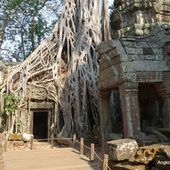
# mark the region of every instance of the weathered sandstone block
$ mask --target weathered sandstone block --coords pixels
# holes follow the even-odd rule
[[[107,148],[109,156],[109,159],[112,160],[122,161],[123,160],[128,160],[135,155],[137,150],[138,150],[138,145],[136,141],[132,139],[118,139],[120,140],[115,140],[107,142]]]

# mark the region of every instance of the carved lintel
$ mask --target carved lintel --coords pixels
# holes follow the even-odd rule
[[[136,82],[137,83],[128,82],[126,82],[122,84],[121,87],[122,88],[125,90],[130,91],[138,91],[138,85],[140,85]]]

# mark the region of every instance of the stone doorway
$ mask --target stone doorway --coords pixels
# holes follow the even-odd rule
[[[112,133],[123,133],[123,118],[121,104],[120,97],[120,93],[118,88],[115,89],[111,91],[110,100],[110,105],[111,115],[112,129]]]
[[[148,127],[163,127],[162,121],[163,117],[163,99],[160,93],[160,88],[159,83],[139,83],[139,89],[138,93],[139,97],[139,105],[140,123],[140,127],[142,131]]]
[[[48,112],[46,111],[34,111],[33,114],[33,134],[35,139],[47,139],[48,137]]]

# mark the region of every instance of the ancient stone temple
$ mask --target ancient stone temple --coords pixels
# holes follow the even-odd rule
[[[20,117],[20,121],[22,122],[18,122],[15,126],[20,126],[22,127],[18,127],[24,132],[34,133],[35,138],[47,138],[51,135],[52,131],[52,124],[54,117],[54,112],[55,106],[54,102],[49,99],[47,99],[47,92],[44,88],[38,87],[34,85],[28,85],[28,88],[26,96],[27,96],[26,102],[20,111],[19,115]],[[3,94],[6,90],[6,88],[2,86],[2,82],[3,84],[6,79],[9,75],[12,67],[19,65],[21,63],[7,63],[0,61],[0,77],[1,93],[0,112],[2,113],[4,112],[5,100],[3,96]],[[2,124],[0,127],[1,128]]]
[[[93,130],[97,130],[99,125],[98,97],[96,80],[98,75],[98,57],[95,49],[102,39],[100,17],[101,6],[99,0],[68,0],[65,1],[61,15],[50,36],[45,40],[22,62],[12,67],[2,63],[2,68],[0,62],[0,119],[3,117],[0,121],[0,125],[3,124],[2,129],[8,132],[27,133],[32,133],[36,139],[46,139],[54,135],[56,137],[71,137],[75,133],[80,136],[88,136]],[[13,100],[16,104],[15,108],[11,110],[11,105],[14,106],[6,99],[13,98],[18,100]]]
[[[116,93],[120,101],[119,115],[122,114],[122,125],[118,127],[119,131],[123,130],[124,137],[135,136],[137,135],[147,127],[151,127],[170,128],[170,15],[170,4],[169,0],[131,0],[126,0],[125,2],[121,0],[114,0],[114,8],[112,15],[111,27],[113,28],[112,41],[104,42],[98,47],[98,51],[100,58],[100,66],[98,84],[100,90],[101,100],[101,126],[103,137],[107,139],[110,133],[115,133],[114,129],[116,125],[113,124],[111,101],[113,98],[112,94]]]

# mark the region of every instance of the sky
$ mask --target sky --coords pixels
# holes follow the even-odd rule
[[[109,0],[109,5],[113,5],[112,4],[114,0]]]

